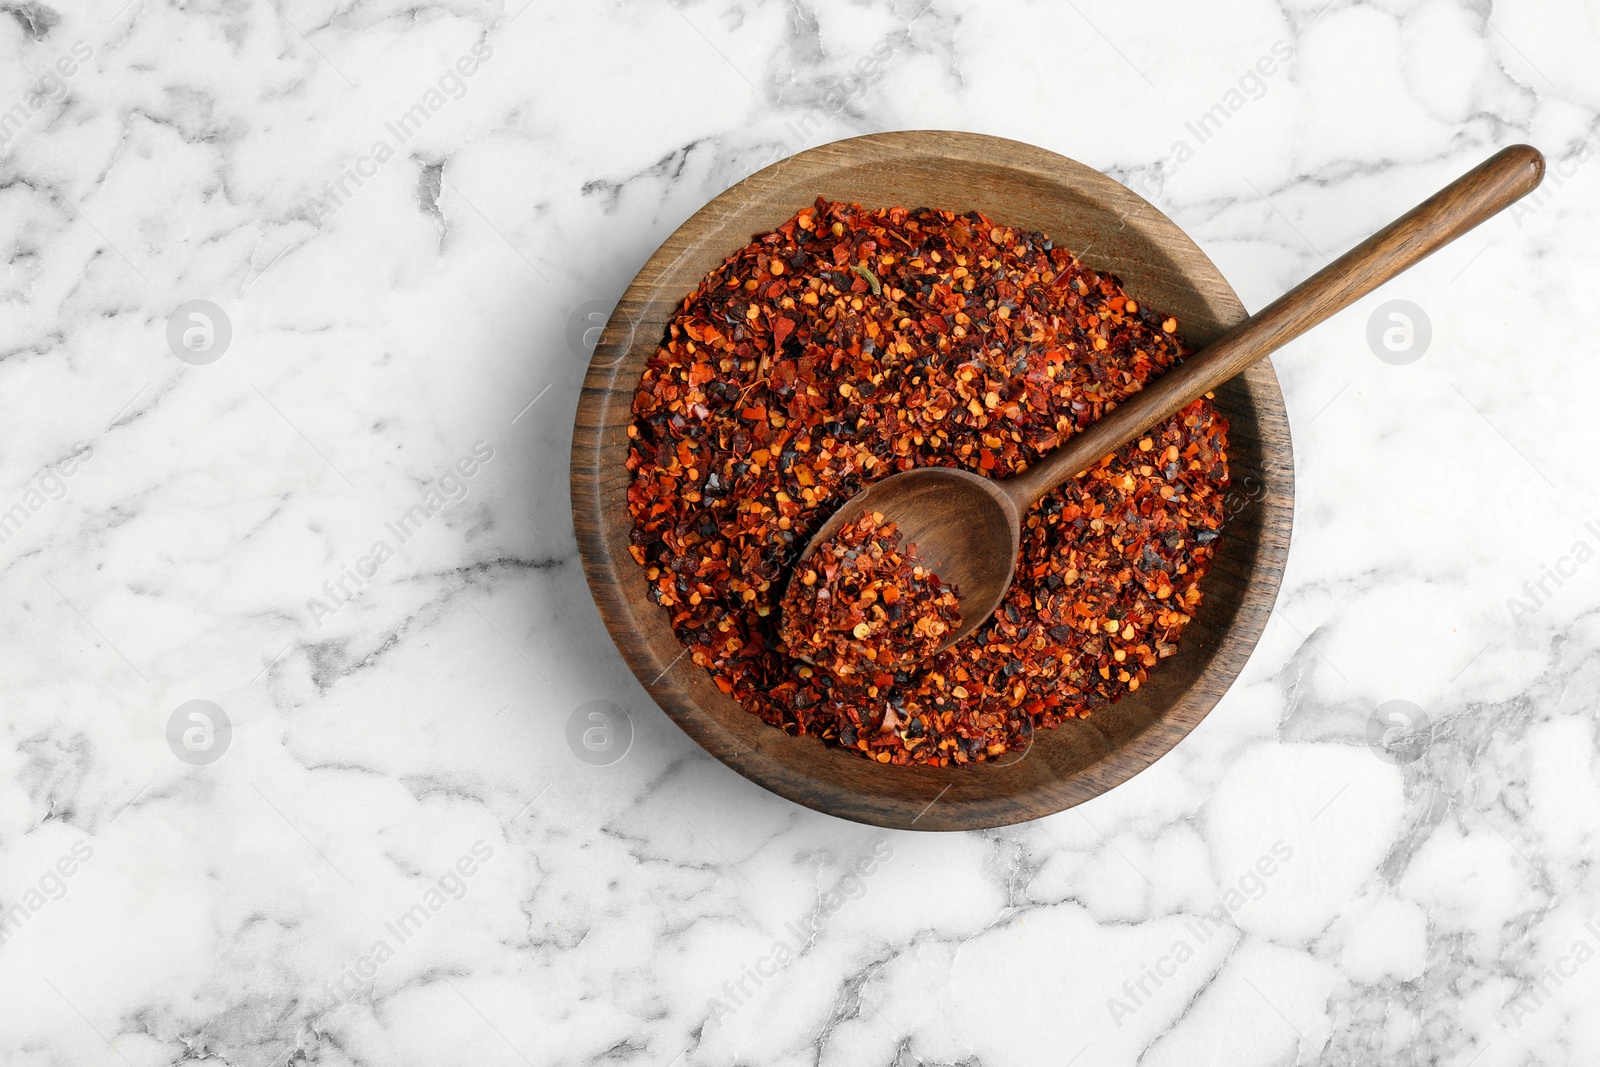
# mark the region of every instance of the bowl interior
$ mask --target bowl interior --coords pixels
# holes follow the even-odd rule
[[[1265,360],[1216,392],[1217,405],[1231,422],[1229,516],[1196,618],[1184,631],[1177,655],[1160,662],[1137,692],[1079,722],[1036,733],[1034,746],[1011,761],[947,768],[881,766],[811,738],[791,738],[742,709],[684,654],[662,610],[647,599],[645,578],[627,550],[627,425],[636,384],[676,308],[710,270],[757,233],[773,229],[819,196],[871,205],[977,210],[999,223],[1042,231],[1096,268],[1113,272],[1140,303],[1178,317],[1185,341],[1198,348],[1245,316],[1237,297],[1208,258],[1168,219],[1139,196],[1099,172],[1042,149],[977,134],[918,131],[854,138],[813,149],[767,168],[720,195],[678,229],[645,264],[616,307],[593,356],[577,415],[572,462],[574,521],[589,583],[612,637],[639,681],[691,737],[736,771],[789,799],[840,817],[890,827],[943,830],[989,827],[1039,817],[1080,803],[1127,779],[1167,751],[1205,716],[1233,681],[1259,638],[1275,597],[1288,547],[1293,478],[1288,429],[1277,379]]]

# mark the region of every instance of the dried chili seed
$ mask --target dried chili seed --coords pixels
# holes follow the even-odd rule
[[[912,667],[837,674],[785,654],[777,600],[809,535],[864,484],[919,465],[955,466],[1000,479],[1019,473],[1179,361],[1185,353],[1177,320],[1128,298],[1115,277],[1094,271],[1040,234],[997,225],[977,213],[871,208],[820,200],[732,254],[684,301],[638,383],[629,435],[631,549],[678,636],[719,686],[750,711],[792,734],[816,735],[888,763],[966,763],[1025,748],[1035,731],[1088,715],[1140,686],[1160,659],[1170,656],[1197,607],[1225,512],[1227,425],[1208,398],[1196,402],[1036,505],[1025,517],[1016,577],[1003,606],[964,641]]]
[[[961,625],[956,588],[945,585],[923,565],[913,544],[903,547],[899,529],[879,512],[868,512],[846,525],[805,560],[783,596],[778,636],[788,652],[845,676],[911,667],[935,654],[948,634]]]

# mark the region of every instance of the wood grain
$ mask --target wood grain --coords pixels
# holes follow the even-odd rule
[[[721,194],[682,225],[646,262],[611,316],[591,360],[574,426],[571,478],[575,530],[590,588],[614,642],[641,684],[690,737],[735,771],[790,800],[839,817],[893,828],[962,830],[1011,824],[1063,810],[1121,783],[1165,754],[1209,712],[1239,673],[1267,623],[1288,551],[1293,495],[1292,453],[1281,393],[1269,363],[1259,363],[1217,389],[1217,405],[1229,420],[1233,502],[1200,608],[1173,657],[1162,661],[1139,691],[1077,723],[1038,733],[1034,745],[1013,761],[949,768],[881,766],[812,738],[791,738],[741,708],[684,655],[663,611],[647,599],[645,578],[626,548],[632,521],[627,508],[626,432],[635,386],[677,306],[724,257],[821,196],[870,205],[978,210],[1001,224],[1042,230],[1097,269],[1113,272],[1142,304],[1176,316],[1189,345],[1209,345],[1246,316],[1236,295],[1209,259],[1165,216],[1129,190],[1095,170],[1036,147],[966,132],[916,131],[854,138],[813,149],[761,171]]]

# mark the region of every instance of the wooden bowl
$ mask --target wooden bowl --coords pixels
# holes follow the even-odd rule
[[[1167,752],[1211,710],[1239,673],[1263,631],[1278,589],[1291,535],[1293,459],[1282,396],[1270,363],[1263,361],[1216,393],[1216,404],[1230,421],[1231,511],[1195,618],[1184,631],[1177,654],[1158,663],[1141,689],[1084,720],[1036,733],[1033,746],[1012,761],[942,768],[882,766],[811,737],[791,737],[744,710],[686,655],[661,608],[648,600],[646,578],[626,549],[632,521],[627,505],[626,434],[636,384],[679,304],[725,257],[821,196],[878,207],[899,206],[979,211],[999,223],[1044,232],[1098,270],[1113,272],[1140,303],[1177,316],[1186,342],[1199,348],[1246,316],[1242,304],[1216,267],[1176,225],[1135,193],[1091,168],[1036,147],[985,135],[919,130],[852,138],[809,150],[764,169],[718,196],[682,225],[650,258],[619,301],[594,352],[575,419],[570,484],[577,538],[592,593],[616,646],[643,686],[688,735],[739,774],[793,801],[845,819],[893,828],[963,830],[1012,824],[1065,810],[1123,782]]]

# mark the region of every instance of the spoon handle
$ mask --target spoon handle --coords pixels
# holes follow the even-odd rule
[[[1050,490],[1087,469],[1198,398],[1531,192],[1542,180],[1545,164],[1541,152],[1528,145],[1514,145],[1497,153],[1240,324],[1145,387],[1026,472],[999,483],[1023,513]]]

